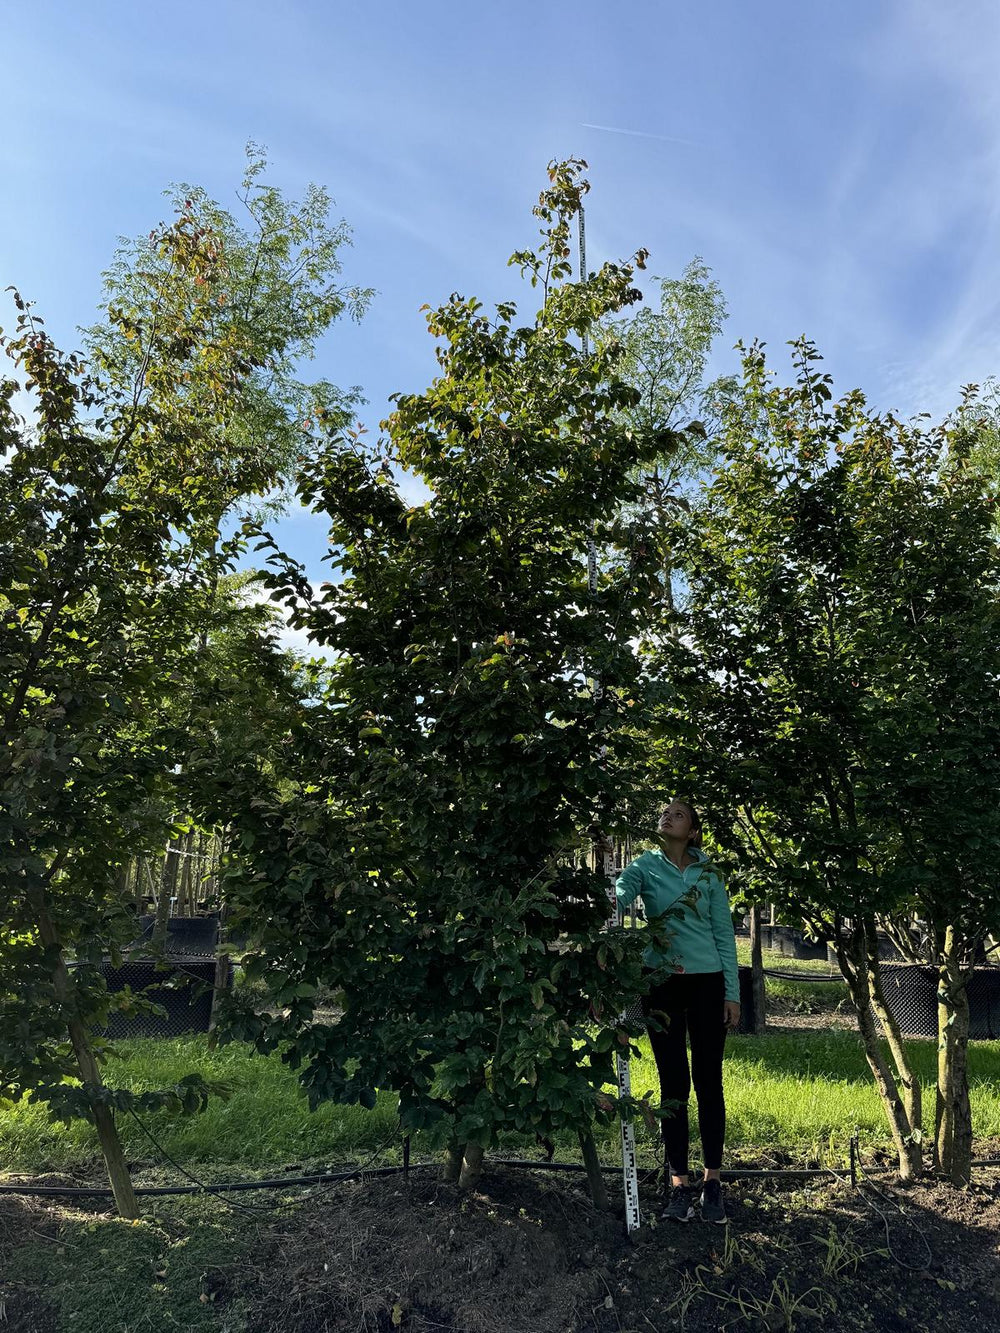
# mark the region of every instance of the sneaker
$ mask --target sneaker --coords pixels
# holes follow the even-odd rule
[[[667,1202],[661,1215],[664,1219],[687,1223],[695,1216],[695,1203],[697,1196],[697,1187],[689,1186],[671,1186]]]
[[[710,1179],[704,1182],[700,1201],[702,1219],[707,1222],[723,1225],[728,1222],[720,1182],[715,1179]]]

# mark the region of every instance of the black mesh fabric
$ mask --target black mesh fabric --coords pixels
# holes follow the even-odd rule
[[[937,1001],[938,977],[935,968],[926,965],[884,964],[880,969],[887,1008],[906,1036],[937,1037]],[[967,985],[970,1010],[970,1038],[988,1040],[1000,1039],[1000,966],[985,966],[974,970]]]
[[[215,980],[216,964],[213,958],[171,959],[166,968],[152,959],[129,959],[118,968],[105,961],[100,968],[109,992],[118,993],[126,986],[164,1007],[165,1015],[142,1014],[132,1017],[112,1012],[103,1035],[109,1038],[138,1037],[172,1037],[188,1033],[208,1031],[212,1004],[212,988]]]

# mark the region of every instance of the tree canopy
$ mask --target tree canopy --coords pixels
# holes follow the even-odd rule
[[[223,583],[240,543],[223,535],[223,524],[236,504],[260,502],[282,483],[295,440],[305,441],[301,415],[306,388],[292,378],[292,359],[307,351],[348,300],[332,283],[344,232],[326,227],[326,198],[315,192],[299,207],[257,181],[263,163],[254,159],[245,182],[253,230],[247,233],[201,192],[187,192],[174,219],[122,254],[108,276],[107,320],[89,332],[87,356],[61,354],[28,304],[16,294],[17,328],[0,343],[14,367],[0,394],[0,624],[0,861],[7,893],[2,902],[0,1082],[6,1095],[45,1100],[55,1113],[95,1118],[122,1212],[136,1211],[109,1109],[131,1102],[128,1094],[104,1087],[99,1070],[101,1047],[91,1036],[111,1005],[98,965],[134,933],[119,891],[120,868],[135,853],[163,845],[178,811],[178,776],[190,749],[191,719],[179,705],[213,667],[207,639],[235,610]],[[12,406],[20,386],[35,406],[32,420],[20,418]],[[313,396],[327,409],[343,399],[322,384]],[[182,1100],[191,1106],[204,1091],[194,1079]]]
[[[971,460],[967,410],[937,428],[877,414],[857,391],[836,401],[812,346],[796,345],[797,383],[772,387],[760,348],[747,353],[743,394],[727,413],[718,469],[694,513],[678,523],[677,548],[687,585],[680,636],[660,642],[658,668],[672,675],[676,693],[659,714],[667,763],[716,807],[715,827],[768,897],[836,943],[853,994],[873,1071],[886,1097],[903,1165],[916,1170],[921,1130],[918,1086],[881,994],[875,936],[877,917],[914,913],[926,924],[949,1012],[963,1005],[964,976],[984,935],[999,921],[1000,821],[995,796],[1000,778],[1000,556],[995,538],[992,495]],[[871,1002],[886,1029],[905,1095],[901,1101],[876,1040]],[[939,1130],[960,1093],[943,1074]],[[938,1148],[952,1169],[947,1126]],[[945,1014],[944,1042],[961,1034]],[[965,1125],[964,1167],[972,1144]]]
[[[298,625],[337,653],[327,692],[291,738],[269,801],[261,800],[253,779],[220,794],[236,804],[242,861],[227,890],[256,921],[267,917],[258,955],[246,965],[267,987],[270,1003],[235,1014],[231,1029],[298,1064],[311,1098],[372,1103],[378,1088],[398,1091],[402,1130],[426,1129],[447,1144],[468,1174],[505,1129],[542,1134],[567,1125],[585,1133],[595,1114],[611,1114],[612,1051],[631,1034],[608,1020],[595,1032],[591,1012],[614,1013],[642,988],[638,944],[620,929],[605,930],[608,884],[585,863],[593,830],[620,817],[629,792],[630,750],[625,724],[640,697],[639,665],[630,644],[646,605],[659,595],[657,550],[643,519],[622,517],[636,471],[665,440],[631,428],[625,416],[637,395],[619,376],[620,349],[606,344],[584,352],[580,335],[636,299],[632,263],[609,263],[580,283],[571,281],[568,237],[585,186],[578,163],[555,165],[535,212],[542,224],[542,245],[512,258],[542,300],[536,314],[520,323],[512,300],[489,312],[458,294],[427,316],[441,371],[426,393],[400,396],[378,442],[331,429],[324,449],[299,473],[299,496],[329,517],[333,579],[315,598],[301,573],[273,552],[271,581]],[[424,479],[432,493],[426,504],[407,507],[393,479],[398,464]],[[317,1022],[313,1009],[320,984],[334,987],[339,1014]],[[602,554],[596,591],[589,588],[587,553],[592,542]]]

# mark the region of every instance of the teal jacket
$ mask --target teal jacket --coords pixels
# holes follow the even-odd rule
[[[625,908],[641,897],[647,921],[675,904],[696,886],[697,896],[694,908],[685,908],[681,916],[666,918],[664,929],[671,937],[671,952],[666,956],[649,945],[643,959],[649,967],[665,965],[686,973],[724,972],[725,1000],[739,1002],[740,994],[734,930],[730,906],[721,876],[699,849],[690,848],[696,862],[682,871],[658,849],[644,852],[626,867],[616,882],[616,896],[620,905]]]

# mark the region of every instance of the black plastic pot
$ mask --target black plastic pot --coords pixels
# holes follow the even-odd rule
[[[740,1022],[736,1031],[740,1034],[753,1034],[755,1029],[755,1008],[752,977],[752,968],[748,966],[739,966],[739,987],[741,1011]]]
[[[782,925],[761,926],[762,947],[799,959],[821,959],[826,957],[826,944],[807,940],[802,930],[794,927]]]
[[[785,943],[794,928],[783,925],[777,925],[761,924],[760,931],[762,948],[776,952],[785,952]]]
[[[164,953],[170,957],[214,957],[219,933],[219,917],[217,913],[193,917],[169,917],[167,923],[167,930]],[[152,937],[156,918],[150,914],[138,918],[139,935],[134,942],[134,946],[147,945]]]
[[[882,932],[877,932],[878,958],[884,962],[897,962],[903,960],[899,950],[890,938]],[[827,959],[834,966],[838,965],[836,950],[832,944],[825,946]]]
[[[788,940],[785,952],[790,956],[799,959],[824,959],[826,955],[826,943],[807,939],[803,932],[796,931]]]

